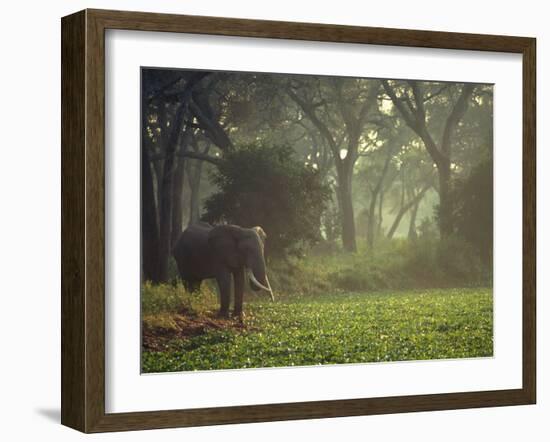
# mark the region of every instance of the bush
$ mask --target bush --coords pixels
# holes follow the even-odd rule
[[[454,213],[456,232],[477,250],[485,267],[492,267],[493,237],[493,165],[491,160],[482,163],[473,169],[467,179],[455,182],[453,187]]]
[[[329,292],[371,292],[383,290],[420,289],[491,285],[491,275],[484,271],[479,257],[474,248],[464,240],[454,237],[442,240],[436,238],[422,237],[415,241],[396,239],[387,242],[373,254],[366,251],[360,244],[358,253],[352,254],[340,252],[329,255],[320,255],[312,253],[303,259],[295,259],[284,261],[276,260],[268,266],[268,273],[274,290],[279,294],[297,295],[310,294],[321,294]]]
[[[328,186],[324,184],[318,171],[293,158],[293,149],[288,146],[262,146],[250,145],[226,154],[212,177],[212,181],[218,186],[219,191],[206,199],[203,220],[212,223],[227,222],[246,227],[261,226],[267,234],[266,250],[268,255],[283,256],[290,254],[299,255],[304,247],[313,245],[321,238],[321,215],[324,211],[330,194]]]
[[[437,251],[437,258],[439,266],[448,279],[458,284],[472,285],[481,284],[484,278],[484,269],[478,252],[472,245],[465,240],[457,236],[452,236],[441,240],[438,244]]]

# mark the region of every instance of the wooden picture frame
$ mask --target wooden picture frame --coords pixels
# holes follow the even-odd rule
[[[86,432],[96,432],[333,417],[528,404],[536,403],[536,312],[535,299],[536,277],[536,126],[536,73],[535,68],[536,42],[533,38],[330,25],[99,10],[86,10],[62,18],[62,401],[61,420],[64,425]],[[503,52],[521,54],[523,58],[523,204],[523,385],[519,389],[289,403],[110,414],[105,412],[105,206],[105,29],[150,31],[384,45],[411,47]]]

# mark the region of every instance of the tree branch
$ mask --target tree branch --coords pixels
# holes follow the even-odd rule
[[[394,89],[389,84],[387,80],[383,80],[382,83],[386,92],[390,97],[407,124],[422,140],[432,159],[438,168],[441,167],[448,158],[439,150],[435,142],[426,127],[425,115],[418,114],[414,115],[408,111],[396,95]],[[421,101],[420,97],[417,98]]]
[[[474,85],[470,84],[465,84],[457,101],[446,122],[441,141],[441,148],[448,158],[451,146],[450,140],[453,132],[461,118],[464,116],[468,106],[468,101],[474,89]]]
[[[186,158],[190,158],[205,161],[215,165],[218,166],[221,164],[222,160],[221,158],[213,157],[209,155],[202,153],[191,151],[186,151],[182,153],[178,155],[178,156]]]
[[[392,86],[390,86],[387,80],[382,80],[382,84],[385,91],[392,101],[395,106],[398,110],[407,124],[417,133],[417,124],[410,111],[406,109],[401,100],[397,96]]]
[[[328,142],[329,146],[332,151],[336,161],[340,160],[340,155],[338,147],[329,129],[319,119],[316,114],[314,109],[310,106],[303,100],[293,91],[290,85],[286,89],[286,91],[289,96],[306,114],[310,120],[317,128],[321,134]]]

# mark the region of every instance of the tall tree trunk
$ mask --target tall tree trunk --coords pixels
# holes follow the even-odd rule
[[[416,222],[417,214],[420,203],[420,201],[418,201],[413,207],[411,213],[411,215],[409,223],[408,238],[409,240],[413,240],[417,239]]]
[[[180,141],[178,151],[177,163],[174,174],[172,211],[171,246],[175,245],[180,236],[183,229],[184,186],[186,168],[188,163],[186,159],[183,155],[189,150],[189,145],[192,144],[193,135],[190,130],[186,130],[180,137]]]
[[[159,252],[158,263],[159,261],[159,279],[164,282],[167,278],[168,260],[170,255],[172,242],[172,213],[173,189],[176,160],[175,155],[176,147],[184,125],[184,116],[186,109],[186,104],[181,104],[174,118],[173,128],[166,146],[166,155],[162,180],[162,189],[159,207],[160,217]]]
[[[183,229],[183,206],[184,192],[183,192],[185,173],[185,166],[186,160],[182,157],[177,158],[177,164],[174,175],[172,211],[171,246],[173,247],[179,238]]]
[[[158,268],[158,255],[159,235],[157,221],[157,213],[153,185],[153,179],[151,171],[151,165],[147,149],[142,140],[141,171],[141,205],[142,215],[141,226],[142,248],[142,270],[143,272],[142,279],[157,282],[159,281]]]
[[[158,209],[160,207],[160,203],[162,195],[162,182],[164,159],[162,158],[158,158],[152,161],[153,183],[154,196],[157,209],[156,213],[156,219],[157,225],[160,225],[160,212]]]
[[[383,216],[383,208],[384,192],[383,188],[380,192],[379,196],[378,213],[377,235],[380,236],[382,232]]]
[[[340,204],[342,228],[342,241],[344,250],[351,252],[357,252],[354,212],[352,198],[352,174],[353,166],[351,169],[343,167],[338,167],[338,199]]]
[[[176,160],[176,153],[185,125],[185,116],[187,112],[193,88],[204,78],[210,74],[207,72],[195,72],[188,80],[183,91],[179,95],[179,105],[172,121],[170,133],[165,146],[165,156],[161,186],[161,195],[159,203],[159,216],[160,220],[159,235],[159,254],[158,258],[159,266],[159,279],[164,282],[167,278],[168,262],[171,251],[172,239],[172,223],[174,179]]]
[[[193,161],[189,163],[188,176],[188,180],[190,191],[190,218],[189,223],[196,223],[200,221],[200,188],[203,166],[203,161]],[[203,151],[201,151],[199,145],[195,139],[192,144],[194,152],[204,155],[208,155],[211,147],[211,143],[207,143]]]
[[[147,280],[158,282],[158,244],[159,238],[157,212],[157,207],[155,199],[155,193],[152,170],[151,169],[152,165],[149,156],[150,140],[148,136],[148,103],[143,93],[141,104],[141,227],[141,251],[142,273],[141,277],[142,281]]]
[[[202,173],[203,161],[196,161],[193,173],[188,175],[188,180],[191,192],[190,197],[190,223],[197,223],[200,219],[201,214],[200,211],[200,185]]]
[[[439,195],[440,199],[439,216],[439,220],[440,232],[442,237],[447,237],[452,234],[454,229],[453,224],[453,206],[450,191],[450,177],[451,171],[449,162],[448,162],[438,166],[439,176]]]
[[[372,250],[374,246],[374,240],[381,227],[382,218],[383,185],[387,174],[391,160],[393,151],[391,145],[388,149],[383,168],[375,187],[371,191],[371,199],[369,207],[369,223],[367,227],[367,242],[369,250]],[[377,200],[379,197],[378,214],[378,221],[375,223],[375,215]]]
[[[369,205],[368,213],[367,218],[367,227],[366,231],[367,243],[367,247],[369,251],[372,251],[374,247],[374,243],[376,231],[376,217],[375,213],[376,209],[377,195],[373,194],[372,199]]]

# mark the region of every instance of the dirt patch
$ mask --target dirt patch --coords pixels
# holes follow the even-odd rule
[[[165,351],[169,346],[169,342],[178,339],[189,339],[206,333],[213,330],[230,330],[238,332],[247,331],[251,329],[236,319],[226,319],[217,317],[214,313],[201,316],[189,316],[186,311],[176,314],[172,314],[168,316],[144,318],[142,322],[142,346],[144,350],[151,351]]]

